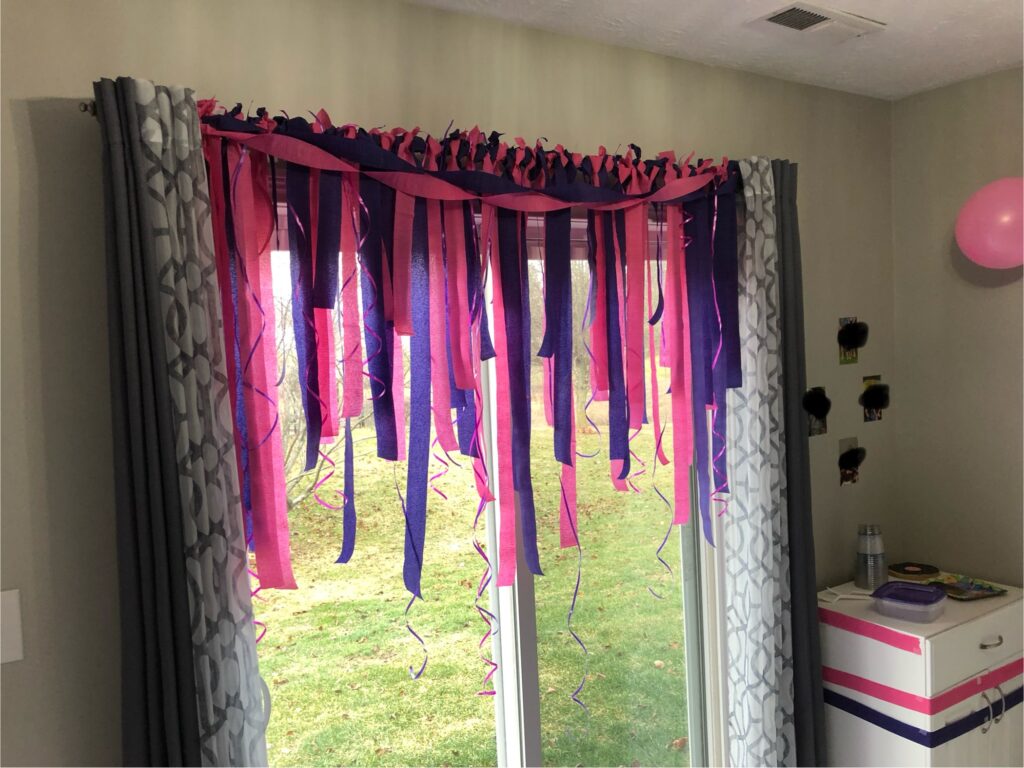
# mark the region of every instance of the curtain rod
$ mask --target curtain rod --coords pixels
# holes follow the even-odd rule
[[[96,118],[97,112],[96,104],[95,100],[89,100],[87,101],[80,101],[78,107],[80,112],[89,114]]]

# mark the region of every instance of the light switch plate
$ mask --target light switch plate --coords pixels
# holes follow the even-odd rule
[[[5,663],[23,660],[23,648],[19,590],[0,591],[0,663]]]

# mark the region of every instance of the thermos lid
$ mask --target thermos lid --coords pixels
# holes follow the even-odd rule
[[[858,535],[881,535],[881,526],[877,524],[860,524],[858,527]]]

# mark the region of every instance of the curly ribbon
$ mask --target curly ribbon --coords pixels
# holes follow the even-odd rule
[[[422,638],[412,627],[409,621],[409,612],[414,602],[418,599],[422,599],[416,595],[412,595],[406,607],[404,614],[406,618],[406,628],[410,634],[420,645],[423,651],[423,660],[418,671],[415,671],[411,665],[407,668],[410,676],[413,680],[418,680],[423,674],[428,662],[428,653],[426,644]]]
[[[483,696],[495,696],[496,692],[493,685],[493,677],[500,666],[485,654],[485,644],[497,633],[497,618],[493,613],[481,605],[481,601],[492,579],[492,569],[490,560],[478,537],[479,522],[487,503],[484,499],[480,499],[474,519],[472,539],[474,549],[484,562],[484,568],[475,591],[474,607],[486,627],[485,631],[478,644],[478,656],[488,669],[484,676],[481,689],[476,695]]]
[[[724,341],[723,320],[718,298],[717,282],[715,274],[715,242],[717,230],[718,210],[718,190],[719,184],[717,180],[713,183],[710,251],[711,263],[711,292],[717,327],[717,343],[713,356],[711,366],[712,378],[714,383],[711,408],[713,456],[712,461],[712,468],[716,484],[711,493],[711,500],[721,504],[719,516],[725,515],[728,507],[728,482],[725,465],[726,455],[726,441],[724,433],[721,429],[722,411],[725,407],[724,390],[724,377],[718,369]]]
[[[692,327],[688,330],[684,319],[692,319],[688,304],[682,207],[670,205],[666,211],[666,223],[668,248],[665,299],[665,317],[668,323],[663,323],[663,334],[667,341],[670,377],[673,437],[674,489],[674,523],[688,524],[691,505],[689,471],[694,451],[694,433],[690,355]]]
[[[670,521],[663,538],[656,551],[656,558],[670,577],[673,575],[673,570],[668,562],[662,557],[662,553],[667,543],[675,523],[672,518],[673,508],[669,501],[657,486],[656,475],[658,464],[657,457],[661,449],[664,427],[657,432],[655,451],[655,458],[653,462],[651,477],[652,488],[659,498],[665,505],[670,514]],[[648,592],[657,599],[662,600],[663,596],[648,585]]]
[[[417,680],[421,677],[427,665],[429,656],[426,644],[422,637],[412,628],[409,616],[410,610],[416,599],[423,599],[419,594],[411,593],[410,599],[405,609],[404,614],[407,631],[419,644],[423,652],[423,660],[417,672],[411,665],[407,668],[412,679]],[[397,474],[396,464],[392,464],[393,482],[406,523],[406,529],[409,530],[410,525],[408,511],[405,497],[402,493]],[[407,532],[406,541],[408,547],[410,539]]]
[[[485,350],[486,314],[484,304],[484,289],[488,259],[490,225],[485,226],[483,232],[478,232],[473,211],[466,206],[463,210],[464,224],[462,245],[467,267],[468,307],[469,332],[467,341],[474,396],[482,407],[483,397],[480,373],[480,361],[495,356],[488,340]],[[483,408],[474,408],[472,430],[468,454],[473,457],[473,472],[479,499],[472,529],[472,542],[475,550],[483,561],[484,569],[479,579],[474,598],[474,607],[485,626],[485,631],[478,643],[478,656],[487,668],[478,696],[492,696],[496,694],[492,680],[500,666],[486,655],[485,645],[498,631],[497,617],[482,605],[481,601],[492,581],[494,573],[492,563],[479,537],[479,524],[486,505],[495,499],[489,487],[489,475],[483,448]],[[448,256],[449,261],[460,258],[458,241],[453,238]]]
[[[586,682],[589,672],[589,651],[581,638],[573,627],[573,618],[577,605],[581,583],[582,565],[582,548],[577,530],[575,526],[575,521],[570,521],[573,523],[572,536],[576,540],[577,556],[576,578],[571,601],[567,614],[567,630],[583,652],[585,661],[584,672],[579,684],[570,696],[571,700],[581,707],[585,714],[589,717],[589,709],[580,697]],[[562,492],[564,497],[565,491],[563,487]],[[563,504],[567,502],[563,498]]]

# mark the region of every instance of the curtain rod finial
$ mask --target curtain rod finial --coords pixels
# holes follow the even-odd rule
[[[95,117],[97,113],[96,106],[96,102],[93,100],[81,101],[78,105],[80,112],[89,114]]]

